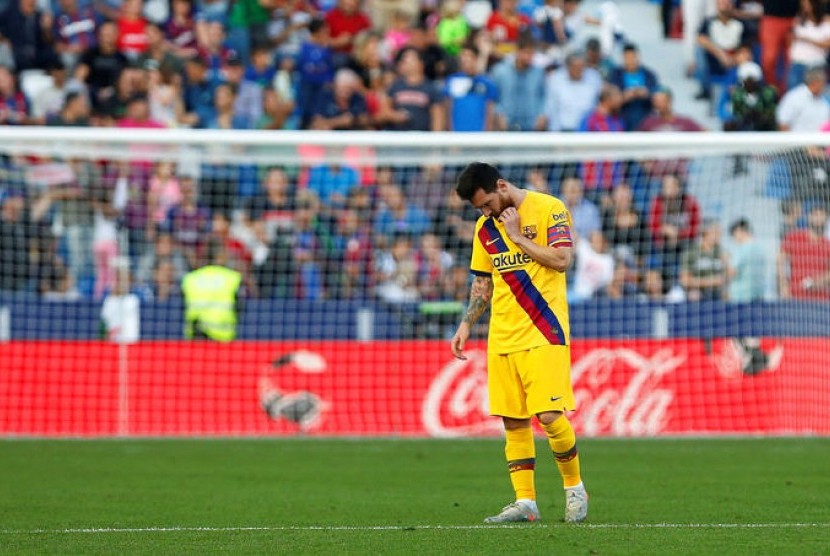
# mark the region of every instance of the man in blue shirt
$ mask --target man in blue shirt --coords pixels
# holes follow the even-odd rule
[[[626,131],[632,131],[637,130],[639,126],[652,109],[651,95],[657,91],[659,85],[656,75],[649,69],[641,65],[636,45],[628,44],[623,48],[623,64],[612,71],[609,77],[609,82],[617,86],[622,93],[623,97],[621,116]]]
[[[486,76],[481,73],[478,68],[478,49],[472,44],[464,45],[459,55],[460,72],[451,75],[447,78],[444,92],[446,97],[449,125],[450,131],[494,131],[495,107],[496,103],[499,99],[499,93],[496,85]]]
[[[544,88],[545,76],[543,68],[531,65],[536,48],[532,37],[522,34],[518,40],[515,54],[506,58],[492,69],[491,76],[499,91],[498,117],[501,121],[500,128],[510,131],[543,131],[547,126],[544,114]]]

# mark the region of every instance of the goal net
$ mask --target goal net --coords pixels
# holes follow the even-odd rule
[[[588,436],[830,434],[830,226],[830,137],[822,135],[772,134],[439,134],[167,131],[0,128],[0,436],[246,436],[250,435],[483,436],[500,434],[500,421],[487,415],[486,370],[487,315],[475,326],[465,362],[452,358],[448,344],[469,299],[469,258],[477,212],[454,195],[455,176],[471,160],[490,161],[515,185],[560,196],[573,216],[576,262],[568,272],[573,382],[579,408],[571,417],[579,433]]]

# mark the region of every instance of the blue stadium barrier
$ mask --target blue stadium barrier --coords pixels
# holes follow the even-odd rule
[[[630,300],[595,300],[574,305],[571,309],[572,337],[577,338],[633,338],[767,336],[778,337],[807,337],[830,336],[830,303],[794,301],[741,304],[714,302],[663,304]],[[285,340],[300,339],[397,339],[419,337],[443,337],[454,328],[457,315],[424,315],[416,304],[394,306],[372,301],[331,300],[321,301],[259,299],[246,301],[239,329],[239,339]],[[0,330],[0,338],[27,340],[87,340],[100,338],[99,316],[101,304],[90,300],[67,302],[47,302],[27,294],[0,293],[0,310],[7,307],[10,325],[7,331]],[[144,303],[141,307],[141,338],[146,339],[181,339],[183,307],[181,300],[162,303]],[[359,315],[370,316],[369,328],[359,329]]]

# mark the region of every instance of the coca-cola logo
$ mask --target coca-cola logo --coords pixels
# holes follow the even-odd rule
[[[659,387],[663,377],[673,372],[686,361],[686,355],[673,353],[670,348],[661,349],[648,356],[626,348],[606,349],[602,348],[589,351],[573,363],[571,373],[578,410],[570,418],[579,432],[588,436],[607,434],[618,436],[649,436],[659,434],[665,427],[669,408],[675,399],[672,389]],[[422,406],[422,422],[425,429],[431,436],[444,438],[498,434],[503,429],[500,420],[489,417],[487,387],[487,356],[485,351],[469,351],[466,362],[453,359],[442,368],[431,383]]]
[[[431,383],[422,405],[422,422],[425,429],[431,436],[445,438],[471,436],[492,435],[502,431],[501,421],[489,417],[487,389],[487,355],[485,351],[473,350],[466,352],[467,360],[453,359],[442,368]]]
[[[616,436],[651,436],[660,433],[666,425],[668,409],[674,401],[674,393],[671,389],[659,387],[664,376],[673,372],[687,360],[684,354],[674,354],[671,348],[660,349],[649,356],[624,348],[591,350],[573,363],[571,373],[578,410],[570,418],[575,427],[586,436],[609,434]]]

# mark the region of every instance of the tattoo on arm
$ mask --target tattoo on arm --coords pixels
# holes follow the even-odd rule
[[[476,276],[473,281],[469,304],[463,320],[471,325],[475,323],[480,316],[484,313],[490,301],[493,291],[493,282],[491,276]]]

